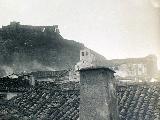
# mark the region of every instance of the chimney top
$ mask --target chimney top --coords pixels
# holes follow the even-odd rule
[[[108,71],[113,72],[111,73],[116,73],[116,72],[112,70],[107,67],[103,66],[93,66],[91,67],[87,67],[79,69],[78,71],[83,71],[96,70],[102,69]]]

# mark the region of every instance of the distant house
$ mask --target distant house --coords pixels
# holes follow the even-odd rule
[[[80,61],[75,65],[75,69],[77,70],[82,68],[94,66],[101,66],[102,65],[103,67],[104,62],[105,64],[106,58],[105,57],[90,49],[86,48],[80,51]]]
[[[58,82],[63,83],[61,82],[65,83],[71,81],[79,81],[79,73],[74,70],[69,69],[71,70],[67,70],[51,71],[41,71],[31,72],[31,73],[33,76],[35,80],[40,81],[45,81]]]

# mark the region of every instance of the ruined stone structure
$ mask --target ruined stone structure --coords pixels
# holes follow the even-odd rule
[[[121,59],[109,60],[107,64],[109,65],[106,65],[111,67],[109,68],[111,68],[115,71],[116,71],[117,76],[118,74],[118,79],[121,79],[140,81],[138,80],[143,81],[147,81],[154,77],[158,70],[157,69],[157,57],[154,55],[150,55],[142,58],[137,58]]]
[[[157,57],[154,55],[149,55],[145,57],[139,58],[118,59],[107,60],[101,55],[87,48],[80,51],[80,61],[75,65],[75,69],[79,69],[87,67],[98,66],[104,66],[108,67],[113,70],[116,71],[116,78],[120,80],[124,80],[139,81],[148,81],[154,78],[154,77],[158,70],[157,69]]]
[[[10,22],[10,25],[4,26],[2,26],[2,30],[8,30],[6,29],[10,30],[15,29],[19,27],[20,28],[24,28],[38,31],[45,32],[47,30],[58,33],[60,33],[59,28],[58,30],[58,25],[48,26],[37,26],[25,25],[21,25],[20,22],[18,22],[12,21],[14,22]]]
[[[117,106],[117,102],[115,93],[114,78],[114,71],[111,70],[107,68],[99,67],[100,68],[96,67],[97,68],[85,68],[80,70],[80,120],[116,120],[118,119]]]

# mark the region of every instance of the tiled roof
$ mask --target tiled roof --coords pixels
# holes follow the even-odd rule
[[[20,78],[14,78],[14,79],[7,77],[2,77],[4,78],[0,78],[0,92],[18,92],[22,91],[20,92],[24,91],[28,91],[30,87],[29,82],[28,80],[22,80],[21,76]]]
[[[15,116],[21,119],[25,119],[44,120],[77,120],[79,117],[79,108],[80,94],[79,90],[74,89],[70,90],[59,90],[61,89],[56,90],[56,87],[52,89],[45,89],[47,88],[47,84],[43,85],[45,86],[40,86],[38,87],[23,93],[23,94],[13,98],[5,105],[5,104],[0,105],[0,107],[4,109],[3,110],[1,109],[0,113]],[[116,90],[117,90],[119,109],[119,114],[120,120],[160,120],[160,88],[159,84],[146,85],[138,84],[133,85],[135,84],[131,85],[117,86]]]
[[[54,91],[48,90],[38,89],[36,90],[32,90],[25,93],[21,95],[10,100],[10,104],[17,107],[17,109],[21,111],[23,114],[22,118],[24,118],[24,116],[28,119],[33,119],[40,120],[44,119],[45,120],[77,120],[77,119],[79,116],[79,91],[75,90],[68,91],[52,90]]]
[[[137,85],[125,86],[121,86],[117,87],[117,93],[119,98],[118,102],[119,106],[119,112],[120,120],[160,120],[160,96],[159,91],[160,93],[160,88],[159,84],[157,85]]]

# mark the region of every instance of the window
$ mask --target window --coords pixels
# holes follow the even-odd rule
[[[84,52],[82,52],[82,56],[84,56]]]

